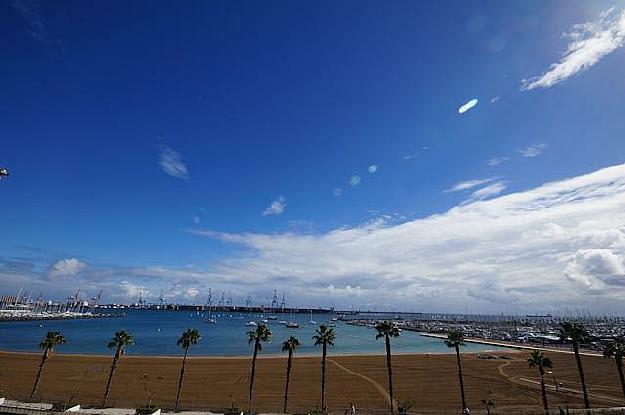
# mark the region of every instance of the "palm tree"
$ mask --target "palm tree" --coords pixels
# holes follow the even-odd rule
[[[400,331],[394,323],[390,321],[384,321],[377,324],[375,328],[377,331],[376,340],[383,338],[385,339],[386,350],[386,354],[389,388],[391,415],[394,415],[394,406],[393,383],[391,359],[391,346],[390,341],[391,337],[400,337]]]
[[[461,362],[459,348],[465,345],[464,340],[464,335],[462,331],[456,330],[451,330],[448,334],[445,344],[450,348],[454,348],[456,352],[457,360],[459,381],[460,387],[462,404],[463,410],[467,408],[465,396],[464,385],[463,379]]]
[[[249,392],[248,405],[248,412],[250,412],[252,404],[253,388],[255,373],[256,361],[258,352],[262,350],[261,342],[266,342],[270,341],[272,334],[269,328],[264,324],[259,324],[255,330],[248,332],[248,343],[250,344],[254,343],[254,349],[251,369],[250,380]]]
[[[312,339],[315,340],[314,346],[322,345],[322,359],[321,366],[322,370],[321,391],[321,407],[322,411],[325,411],[325,382],[326,366],[327,346],[334,346],[334,342],[336,338],[336,334],[333,328],[329,328],[325,325],[320,325]]]
[[[197,344],[201,337],[197,329],[187,329],[181,336],[177,341],[177,345],[182,347],[184,351],[184,355],[181,368],[177,394],[176,399],[175,408],[175,412],[178,412],[179,401],[184,375],[187,355],[190,347]]]
[[[586,385],[582,362],[579,352],[579,344],[585,341],[588,336],[588,333],[583,325],[578,323],[563,322],[565,323],[561,323],[560,332],[560,336],[561,340],[570,340],[572,344],[579,373],[583,393],[585,409],[590,409],[590,405]]]
[[[134,344],[134,338],[128,331],[123,330],[115,333],[114,337],[113,337],[106,347],[111,348],[115,348],[116,350],[112,363],[107,383],[103,400],[102,407],[106,407],[106,406],[110,391],[111,382],[120,359],[124,353],[125,347]]]
[[[623,358],[625,355],[625,344],[618,342],[612,342],[604,345],[604,349],[603,353],[604,357],[609,358],[614,357],[619,376],[624,397],[625,397],[625,377],[623,371]]]
[[[531,354],[530,358],[526,359],[530,368],[537,367],[539,371],[541,379],[540,383],[541,387],[541,391],[544,409],[544,414],[549,414],[548,404],[544,378],[545,372],[545,368],[552,368],[552,361],[547,357],[539,350],[534,350]]]
[[[43,353],[41,361],[39,368],[33,387],[31,394],[30,399],[33,400],[38,389],[44,366],[47,361],[52,355],[54,350],[53,350],[56,345],[65,344],[67,340],[58,332],[47,332],[47,334],[43,341],[39,345],[40,348],[43,349]]]
[[[295,336],[290,336],[287,340],[282,343],[282,352],[288,352],[287,368],[286,375],[286,380],[284,400],[283,413],[287,413],[288,390],[289,390],[290,375],[292,364],[292,358],[293,354],[296,349],[300,344],[299,340]]]

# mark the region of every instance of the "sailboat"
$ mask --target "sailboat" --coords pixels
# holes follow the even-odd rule
[[[215,324],[217,323],[216,316],[210,312],[210,309],[209,312],[208,317],[203,321],[206,323]]]
[[[310,322],[308,323],[313,324],[317,324],[317,322],[313,320],[313,313],[311,308],[310,313]]]

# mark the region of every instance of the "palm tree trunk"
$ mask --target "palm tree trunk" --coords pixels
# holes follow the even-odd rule
[[[580,382],[582,387],[584,401],[584,405],[585,409],[590,409],[590,405],[588,397],[585,379],[582,362],[579,352],[579,347],[577,342],[573,342],[573,347],[577,365],[579,373],[580,378]]]
[[[621,384],[623,395],[625,399],[625,376],[623,372],[622,361],[622,359],[617,359],[616,362],[618,372]]]
[[[393,383],[392,371],[391,356],[390,338],[387,334],[385,337],[386,348],[386,352],[388,377],[389,386],[390,406],[391,415],[394,415],[394,406]]]
[[[121,348],[118,347],[112,363],[109,375],[106,386],[105,393],[103,400],[102,407],[106,407],[109,396],[110,390],[111,385],[114,374],[117,367],[118,363],[121,353]]]
[[[290,374],[291,370],[292,358],[293,351],[289,349],[288,361],[287,361],[286,382],[285,389],[284,402],[283,413],[287,414],[288,389],[289,391]]]
[[[257,356],[260,340],[257,338],[255,342],[252,364],[250,376],[250,381],[248,401],[248,413],[251,412],[252,401],[253,391],[253,386],[255,374],[255,368]]]
[[[325,383],[326,361],[326,353],[327,355],[326,343],[323,343],[322,354],[322,360],[321,364],[322,370],[321,393],[321,407],[322,411],[325,411]]]
[[[177,394],[176,399],[175,408],[175,412],[178,412],[179,402],[181,390],[183,382],[184,375],[188,348],[185,348],[185,351],[181,368]]]
[[[467,408],[465,396],[464,385],[463,379],[461,362],[459,348],[460,347],[456,346],[455,347],[457,358],[458,372],[462,403],[463,411],[466,407]]]
[[[48,357],[49,350],[46,348],[44,351],[35,381],[33,387],[30,398],[30,400],[33,400],[38,389],[43,369]]]
[[[549,415],[549,411],[547,397],[544,378],[544,370],[542,366],[539,366],[539,370],[541,377],[541,384],[540,382],[541,387],[541,391],[544,409],[544,414]]]

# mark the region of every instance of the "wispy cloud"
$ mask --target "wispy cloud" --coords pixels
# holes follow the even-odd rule
[[[492,97],[490,100],[490,102],[494,104],[495,103],[499,101],[500,100],[500,96],[494,96],[496,97]]]
[[[278,198],[271,203],[268,207],[263,210],[262,214],[263,216],[276,215],[281,215],[284,211],[287,205],[285,197],[281,196],[278,197]]]
[[[443,192],[454,192],[468,190],[482,185],[494,181],[497,177],[490,177],[492,178],[479,179],[475,179],[466,181],[462,181],[457,183],[450,188]]]
[[[459,114],[463,114],[473,108],[478,104],[478,100],[477,98],[473,98],[466,103],[459,107],[458,112]]]
[[[530,90],[538,88],[548,88],[566,79],[591,67],[597,63],[604,57],[625,44],[625,10],[618,10],[614,7],[602,12],[597,21],[574,25],[570,33],[565,33],[564,37],[570,40],[566,51],[558,62],[552,64],[547,71],[540,75],[529,79],[522,80],[522,90]]]
[[[159,164],[162,170],[167,174],[173,177],[184,179],[187,179],[189,176],[187,168],[183,162],[181,157],[178,153],[167,146],[162,146]]]
[[[354,187],[358,186],[361,182],[361,177],[358,175],[353,175],[349,180],[349,182],[350,186]]]
[[[333,194],[335,197],[339,197],[342,196],[343,192],[342,188],[338,188],[338,187],[334,189]]]
[[[523,156],[521,157],[531,158],[536,157],[542,154],[543,150],[547,147],[547,144],[543,143],[539,144],[536,144],[528,146],[524,148],[517,151]]]
[[[407,160],[411,160],[415,158],[416,158],[420,151],[421,152],[425,152],[430,150],[432,146],[424,145],[417,151],[413,151],[409,153],[404,155],[402,158],[407,161]]]
[[[380,166],[373,164],[368,167],[368,172],[371,174],[373,174],[377,172]]]
[[[474,191],[471,195],[468,200],[464,201],[463,204],[469,203],[482,200],[488,199],[500,194],[504,190],[506,189],[506,183],[502,181],[499,181]]]
[[[498,158],[494,158],[487,160],[487,165],[492,166],[497,166],[502,164],[510,159],[509,157],[496,157]]]
[[[61,41],[57,39],[49,33],[46,23],[43,17],[39,12],[39,8],[37,2],[33,0],[12,0],[11,4],[13,8],[21,14],[28,24],[28,33],[34,40],[47,46],[56,47],[62,47]]]

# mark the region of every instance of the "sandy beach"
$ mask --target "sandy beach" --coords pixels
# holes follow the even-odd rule
[[[477,354],[463,354],[463,362],[468,401],[471,408],[480,408],[482,399],[488,396],[496,400],[498,408],[539,406],[538,372],[526,365],[528,351],[489,353],[506,359],[479,359]],[[455,358],[453,354],[396,355],[393,360],[396,400],[413,400],[417,409],[458,410],[459,394]],[[181,402],[182,409],[206,409],[219,410],[233,405],[244,408],[247,395],[250,359],[246,356],[232,358],[196,357],[189,358]],[[329,355],[327,401],[330,410],[340,414],[353,401],[358,408],[384,409],[388,406],[385,358],[380,355],[341,356]],[[153,402],[165,408],[173,407],[180,365],[180,358],[125,356],[120,364],[111,392],[111,405],[133,407],[144,404],[151,398]],[[98,405],[101,399],[111,360],[110,356],[96,356],[55,354],[46,366],[40,389],[41,399],[50,402],[72,401],[87,405]],[[0,352],[0,387],[6,397],[24,399],[28,397],[40,358],[38,354]],[[320,384],[320,358],[310,356],[294,358],[289,409],[295,413],[313,409],[319,404]],[[286,358],[271,356],[262,358],[258,361],[254,408],[264,411],[280,410],[283,397]],[[598,357],[584,356],[584,362],[593,406],[619,406],[623,404],[616,370],[612,361]],[[550,400],[554,404],[568,402],[572,405],[580,405],[579,384],[573,355],[551,352],[556,380],[563,383],[564,392],[555,393],[552,378],[548,379]]]

